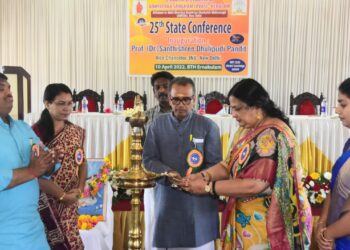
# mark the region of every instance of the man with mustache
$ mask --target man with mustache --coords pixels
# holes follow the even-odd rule
[[[145,112],[148,119],[146,126],[146,131],[153,120],[154,120],[162,114],[167,113],[171,111],[171,107],[169,103],[168,96],[168,86],[170,82],[174,77],[172,74],[166,71],[161,71],[153,74],[151,78],[151,82],[153,90],[154,95],[158,102],[158,104]]]
[[[0,73],[0,169],[0,249],[8,249],[15,250],[20,249],[43,250],[50,249],[45,236],[44,227],[38,212],[39,187],[37,178],[52,170],[53,164],[58,161],[54,153],[46,152],[41,148],[39,139],[28,125],[22,121],[15,121],[9,115],[13,107],[13,97],[11,92],[10,85],[7,81],[8,79],[4,74]]]
[[[155,72],[151,77],[151,82],[154,95],[158,102],[158,104],[151,108],[146,111],[145,114],[148,118],[148,120],[145,126],[146,133],[151,123],[158,117],[163,114],[171,112],[171,107],[169,103],[168,94],[168,86],[170,82],[174,77],[172,74],[166,71]],[[144,202],[145,224],[145,250],[150,250],[153,238],[154,216],[154,188],[149,188],[144,190]]]
[[[218,206],[217,200],[208,195],[194,196],[177,188],[183,185],[182,177],[188,174],[205,169],[221,161],[222,156],[219,129],[217,125],[209,119],[193,112],[193,108],[196,103],[195,86],[192,79],[184,77],[176,77],[169,83],[169,100],[172,112],[160,116],[151,123],[146,136],[143,154],[143,163],[146,169],[159,173],[168,172],[171,177],[158,180],[155,189],[155,200],[154,212],[155,220],[154,231],[150,233],[154,236],[152,249],[162,249],[211,250],[215,248],[214,241],[219,235]]]

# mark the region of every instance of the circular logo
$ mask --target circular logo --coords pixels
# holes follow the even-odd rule
[[[196,163],[194,164],[198,164],[198,163],[200,160],[200,158],[198,154],[196,153],[194,153],[191,157],[191,162]]]
[[[140,18],[137,20],[137,24],[140,26],[142,26],[146,25],[146,20],[144,18]]]
[[[241,151],[240,155],[239,156],[238,162],[239,164],[243,164],[246,160],[249,154],[250,149],[250,145],[249,143],[245,145]]]
[[[238,34],[233,34],[230,38],[231,43],[236,44],[240,44],[244,41],[244,37],[242,35]]]
[[[237,59],[231,59],[226,62],[225,65],[226,70],[231,71],[229,72],[237,73],[243,71],[246,67],[246,65],[244,61],[240,59],[236,58]]]
[[[82,149],[81,148],[77,148],[75,152],[75,160],[76,164],[81,165],[83,163],[84,157],[84,153]]]
[[[200,151],[196,149],[192,149],[188,154],[187,158],[187,162],[189,166],[193,168],[200,167],[203,162],[203,155]]]

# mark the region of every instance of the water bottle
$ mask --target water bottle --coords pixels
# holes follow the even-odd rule
[[[321,116],[327,116],[327,103],[326,98],[323,98],[322,102],[321,103],[321,110],[320,112]]]
[[[82,111],[83,113],[87,113],[88,111],[88,101],[85,95],[82,100]]]
[[[122,97],[119,97],[117,105],[117,112],[123,112],[124,108],[124,101]]]
[[[224,114],[226,115],[230,114],[230,106],[227,104],[223,104]]]
[[[118,100],[115,104],[114,102],[114,105],[113,112],[118,112]]]
[[[201,96],[199,102],[200,106],[199,104],[199,113],[201,114],[205,114],[206,107],[206,103],[205,98],[204,96]]]

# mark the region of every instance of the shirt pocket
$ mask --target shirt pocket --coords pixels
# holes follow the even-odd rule
[[[200,151],[203,155],[204,157],[204,143],[198,143],[196,144],[195,145],[196,149]]]
[[[195,136],[192,140],[194,148],[198,149],[203,155],[204,157],[204,138],[196,137]]]

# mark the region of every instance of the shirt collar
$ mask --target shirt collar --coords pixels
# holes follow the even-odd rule
[[[1,117],[0,120],[0,125],[4,127],[12,127],[13,125],[14,120],[13,119],[10,115],[6,116],[8,117],[9,123],[10,124],[5,123],[3,119]]]
[[[175,117],[173,112],[171,112],[171,119],[175,122],[181,124],[181,123],[185,123],[190,120],[193,115],[193,111],[192,111],[181,121],[180,121]]]

